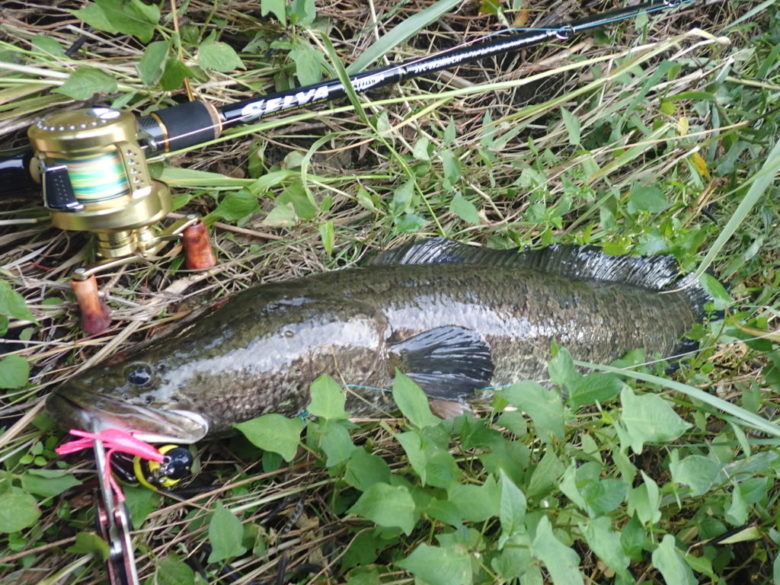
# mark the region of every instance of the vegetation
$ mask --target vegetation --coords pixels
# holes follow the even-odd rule
[[[63,436],[42,412],[41,400],[55,383],[161,332],[193,308],[254,284],[354,265],[366,254],[412,237],[439,235],[500,248],[565,242],[594,244],[612,253],[674,254],[683,270],[705,272],[720,317],[690,333],[700,346],[673,371],[635,352],[609,367],[589,368],[560,348],[550,365],[551,391],[526,381],[502,390],[474,416],[442,421],[431,414],[417,387],[401,375],[392,387],[401,411],[397,419],[348,420],[338,384],[326,377],[316,381],[307,420],[261,419],[245,425],[241,436],[196,446],[197,477],[172,496],[127,486],[140,574],[144,583],[327,583],[372,584],[583,583],[780,583],[779,428],[774,422],[780,389],[779,192],[780,19],[771,1],[695,2],[671,14],[644,16],[575,39],[465,66],[372,94],[252,124],[203,147],[153,161],[153,172],[175,190],[176,213],[200,213],[210,226],[220,265],[202,274],[184,271],[178,255],[123,267],[99,278],[116,319],[107,333],[87,338],[80,330],[67,280],[73,268],[91,260],[87,237],[46,227],[44,212],[19,195],[0,202],[0,329],[5,335],[0,371],[2,434],[0,444],[0,583],[105,583],[104,546],[94,535],[94,484],[89,462],[59,459],[52,451]],[[26,143],[25,129],[44,113],[80,104],[106,104],[142,115],[181,99],[188,84],[201,98],[220,104],[336,76],[363,54],[371,67],[427,53],[510,26],[535,26],[584,15],[576,5],[516,0],[375,2],[294,0],[146,2],[142,0],[57,1],[44,9],[30,1],[6,1],[0,23],[0,128],[5,148]]]

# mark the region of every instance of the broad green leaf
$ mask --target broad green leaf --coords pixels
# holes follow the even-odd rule
[[[613,530],[610,518],[603,516],[580,525],[580,530],[590,548],[614,571],[625,574],[631,561],[624,551],[621,541],[621,533]]]
[[[458,509],[463,520],[470,522],[483,522],[488,519],[499,515],[500,509],[501,492],[498,484],[491,473],[482,485],[455,483],[448,488],[448,500],[455,504]]]
[[[86,100],[98,93],[110,93],[117,90],[117,82],[112,76],[99,69],[87,66],[79,66],[69,77],[63,85],[52,90],[53,91],[67,96],[77,100]]]
[[[658,186],[653,184],[645,186],[635,186],[628,198],[627,209],[632,215],[638,211],[646,211],[652,213],[659,213],[665,210],[669,204],[663,192]]]
[[[140,0],[96,0],[94,4],[88,4],[84,9],[73,11],[76,16],[93,27],[113,34],[120,33],[134,36],[145,44],[150,41],[154,33],[155,27],[160,18],[160,10],[158,5],[145,3]]]
[[[261,0],[260,4],[261,8],[261,16],[265,17],[270,13],[274,14],[282,26],[287,26],[286,7],[286,0]]]
[[[323,374],[313,381],[310,387],[311,401],[307,409],[309,413],[315,416],[326,419],[346,419],[348,416],[345,409],[346,399],[345,393],[337,382],[327,374]]]
[[[404,213],[411,211],[414,193],[415,182],[410,179],[395,189],[392,201],[392,212],[394,216],[398,216]]]
[[[70,488],[82,484],[72,474],[65,471],[58,470],[31,469],[21,475],[21,483],[24,490],[30,493],[43,497],[51,497],[59,495]]]
[[[393,398],[396,404],[404,416],[415,426],[420,428],[435,425],[439,423],[440,419],[431,412],[427,397],[420,387],[409,378],[397,370],[393,384]]]
[[[652,563],[661,573],[667,585],[695,585],[699,582],[695,577],[692,570],[685,561],[681,551],[676,546],[674,537],[669,534],[665,534],[659,546],[652,552]]]
[[[427,137],[423,136],[415,142],[413,149],[413,157],[418,160],[423,161],[430,161],[430,155],[429,151],[430,145],[430,141]]]
[[[565,470],[563,464],[557,457],[552,449],[546,451],[541,460],[534,470],[531,476],[526,490],[529,497],[534,497],[541,496],[549,492],[553,487],[558,485],[559,481]]]
[[[29,375],[29,364],[27,360],[17,355],[11,355],[0,360],[0,388],[7,389],[18,388],[23,386],[27,383]]]
[[[644,443],[672,441],[682,435],[691,425],[680,418],[667,401],[655,394],[636,395],[631,388],[625,387],[621,392],[621,424],[630,446],[634,452],[641,453]]]
[[[36,35],[31,41],[32,45],[42,51],[56,56],[63,57],[65,56],[65,48],[55,39],[49,36],[43,35]]]
[[[437,445],[432,441],[423,436],[417,431],[413,430],[408,432],[396,434],[395,437],[403,447],[410,464],[419,477],[422,484],[440,487],[447,487],[458,478],[459,471],[454,459],[448,450]]]
[[[580,144],[580,124],[578,118],[565,108],[561,106],[561,112],[563,121],[566,128],[567,129],[569,144],[575,146]]]
[[[320,446],[326,457],[326,466],[330,468],[345,462],[358,447],[355,446],[347,429],[344,424],[335,421],[330,423],[325,423],[325,430],[322,437]]]
[[[503,470],[500,470],[500,477],[499,481],[500,491],[500,497],[499,518],[502,531],[502,535],[499,541],[499,549],[501,549],[508,539],[517,532],[525,529],[525,518],[527,506],[527,501],[523,493],[506,474]]]
[[[102,538],[94,532],[80,532],[76,534],[75,543],[66,549],[66,552],[83,555],[88,554],[92,555],[104,562],[109,558],[110,552],[108,543]]]
[[[274,227],[288,227],[297,224],[298,219],[293,206],[290,202],[283,204],[277,204],[267,215],[263,220],[263,225]]]
[[[239,431],[245,435],[250,442],[261,449],[279,454],[288,462],[293,459],[297,451],[300,434],[303,428],[303,422],[298,418],[287,418],[281,415],[273,413],[234,425]]]
[[[566,348],[560,347],[553,347],[554,356],[548,361],[548,374],[551,382],[565,388],[570,390],[577,381],[582,377],[576,369],[573,362],[570,352]]]
[[[361,53],[359,57],[347,68],[347,72],[351,75],[358,73],[383,56],[389,51],[413,36],[430,24],[437,21],[446,13],[458,5],[461,0],[439,0],[422,10],[416,12],[411,16],[405,19],[388,33],[381,37]]]
[[[475,226],[480,223],[479,211],[475,205],[463,197],[463,195],[458,191],[450,203],[449,210],[454,213],[464,221]]]
[[[366,491],[373,485],[377,483],[389,483],[391,476],[391,472],[387,463],[379,456],[369,453],[363,448],[357,447],[350,455],[344,476],[344,480],[350,485],[361,491]]]
[[[290,19],[294,25],[295,24],[305,26],[311,25],[314,21],[316,17],[316,9],[314,0],[292,0],[289,12]]]
[[[408,489],[403,486],[392,486],[385,483],[375,483],[361,495],[357,502],[347,512],[355,514],[370,520],[379,526],[390,528],[398,528],[408,535],[413,530],[415,522],[415,503]]]
[[[545,564],[554,585],[583,585],[583,580],[579,568],[580,559],[576,552],[559,541],[554,535],[551,523],[547,516],[543,516],[537,527],[535,537],[532,544],[532,555]]]
[[[672,479],[677,483],[688,485],[691,489],[691,495],[696,496],[702,495],[708,491],[717,480],[721,473],[722,466],[716,461],[708,457],[697,455],[691,455],[681,460],[673,459],[670,464],[670,468],[672,475]]]
[[[599,516],[611,512],[617,508],[624,500],[627,494],[627,484],[622,480],[611,478],[606,478],[590,482],[584,486],[581,491],[583,497],[588,507],[594,516]]]
[[[137,67],[141,80],[148,86],[154,85],[162,77],[170,47],[169,41],[158,41],[152,43],[147,46],[142,57],[138,62]]]
[[[155,570],[154,581],[154,585],[194,585],[195,581],[195,575],[193,569],[185,563],[175,554],[170,554],[157,564]]]
[[[183,63],[174,57],[169,57],[166,61],[162,75],[160,79],[160,87],[166,91],[173,91],[181,87],[185,78],[190,78],[194,76],[192,70]]]
[[[296,182],[288,186],[279,196],[276,201],[277,205],[291,202],[298,218],[305,220],[311,219],[315,217],[320,210],[300,181]]]
[[[660,506],[661,500],[660,490],[654,480],[641,471],[643,482],[639,485],[631,490],[628,499],[628,511],[630,515],[636,515],[640,521],[645,525],[656,523],[660,520],[661,516]]]
[[[146,519],[151,513],[160,508],[161,498],[160,494],[145,487],[141,486],[127,486],[123,488],[129,513],[132,519],[134,528],[137,529],[141,528]]]
[[[405,559],[396,564],[407,570],[421,581],[429,585],[471,585],[473,581],[473,576],[471,564],[471,556],[466,549],[458,545],[442,546],[432,546],[422,543]]]
[[[328,255],[332,256],[334,252],[335,238],[335,230],[333,220],[330,219],[319,225],[318,228],[323,246],[323,247]]]
[[[35,524],[41,513],[34,497],[19,488],[13,487],[6,491],[0,494],[0,533],[11,533],[20,531]]]
[[[323,60],[321,52],[317,51],[302,39],[294,44],[294,48],[290,51],[289,55],[295,65],[296,76],[302,86],[312,85],[320,82],[322,79]]]
[[[198,52],[198,64],[205,69],[211,69],[222,73],[226,73],[241,68],[245,68],[244,64],[233,48],[229,45],[209,38],[200,45]]]
[[[237,516],[225,508],[219,501],[210,519],[208,533],[209,540],[212,550],[208,558],[208,563],[214,563],[233,558],[243,555],[247,550],[242,544],[243,536],[243,526]]]
[[[735,483],[733,486],[730,505],[725,512],[725,519],[734,526],[741,526],[746,523],[749,511],[748,504],[745,500],[741,484]]]
[[[597,403],[604,403],[620,394],[624,384],[620,379],[613,375],[601,373],[592,373],[581,377],[574,382],[569,388],[569,404],[574,408],[585,405]]]
[[[545,388],[536,382],[524,381],[512,385],[499,392],[509,403],[525,411],[535,423],[537,433],[546,443],[554,439],[562,440],[564,436],[564,419],[563,406],[560,395]]]
[[[222,198],[215,210],[210,213],[206,216],[207,221],[212,221],[213,219],[220,218],[229,222],[235,222],[251,215],[259,210],[259,205],[256,196],[244,189],[238,191],[230,192]]]

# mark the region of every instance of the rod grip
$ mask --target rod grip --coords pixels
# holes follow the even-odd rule
[[[207,228],[203,221],[198,222],[186,228],[183,233],[183,244],[185,255],[185,265],[187,269],[203,269],[212,267],[216,265],[216,259],[210,244]]]
[[[93,274],[86,279],[75,277],[70,282],[80,308],[80,318],[82,329],[89,335],[100,333],[107,329],[111,321],[110,311],[99,295],[96,278]]]
[[[171,152],[192,146],[198,145],[217,138],[221,134],[222,126],[220,116],[216,109],[209,104],[200,101],[184,102],[175,106],[159,110],[139,119],[139,128],[153,150],[160,152]]]

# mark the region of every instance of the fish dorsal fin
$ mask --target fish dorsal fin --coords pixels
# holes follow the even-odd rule
[[[381,253],[370,263],[375,265],[404,264],[408,265],[435,264],[469,264],[502,266],[520,269],[531,269],[572,279],[622,283],[658,291],[685,288],[684,294],[700,311],[704,302],[711,299],[698,283],[681,274],[676,260],[670,256],[612,256],[593,246],[562,245],[558,244],[538,249],[514,250],[498,250],[464,244],[440,236],[400,246]]]
[[[389,350],[391,361],[404,373],[418,384],[429,397],[449,401],[455,401],[467,399],[473,391],[488,386],[492,377],[494,367],[489,346],[481,336],[473,330],[457,326],[441,326],[396,342],[390,341]]]

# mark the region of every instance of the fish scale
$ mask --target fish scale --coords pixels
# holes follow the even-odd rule
[[[575,359],[606,364],[633,349],[643,349],[650,355],[670,356],[690,327],[699,320],[707,296],[699,286],[676,273],[676,266],[669,258],[612,257],[590,247],[555,247],[525,252],[486,250],[435,238],[389,252],[365,267],[324,273],[298,280],[258,286],[240,293],[176,335],[154,342],[124,363],[99,366],[64,384],[49,398],[49,407],[65,425],[97,429],[112,426],[134,431],[147,440],[185,443],[230,430],[234,424],[269,412],[291,416],[304,411],[309,401],[309,384],[321,374],[329,374],[349,388],[348,409],[360,415],[393,408],[388,393],[375,390],[390,387],[396,368],[413,378],[432,399],[464,405],[476,390],[526,379],[544,380],[552,341],[568,348]]]

